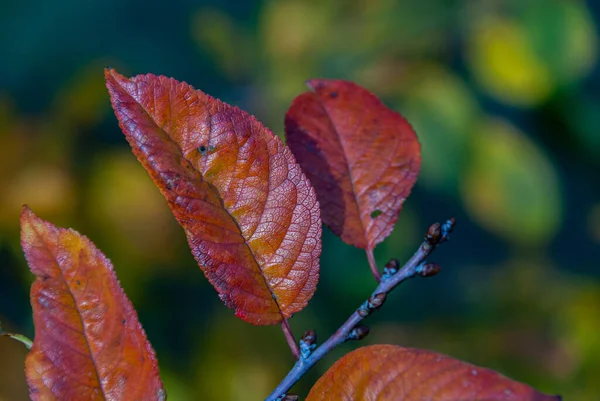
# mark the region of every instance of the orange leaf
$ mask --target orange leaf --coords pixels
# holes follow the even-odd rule
[[[173,79],[151,75],[141,75],[128,79],[107,68],[106,79],[113,106],[121,127],[136,156],[165,197],[177,220],[184,229],[194,256],[207,277],[228,307],[235,308],[237,317],[254,324],[275,324],[301,310],[313,295],[318,279],[318,261],[321,249],[321,222],[315,193],[288,148],[252,116]]]
[[[307,84],[314,92],[303,93],[294,100],[285,117],[285,127],[287,143],[316,190],[324,223],[345,242],[364,249],[374,249],[376,244],[384,240],[392,230],[402,206],[416,180],[420,167],[420,146],[413,130],[402,116],[384,106],[376,96],[354,83],[340,80],[312,79]]]
[[[33,346],[26,359],[25,370],[32,400],[166,400],[166,394],[160,381],[156,356],[139,322],[134,308],[120,287],[111,263],[94,245],[90,240],[73,230],[59,228],[38,218],[26,205],[21,214],[21,239],[24,252],[31,271],[37,276],[31,288],[31,299],[36,332]]]
[[[560,401],[560,397],[545,395],[526,385],[514,381],[494,371],[476,366],[433,352],[390,345],[374,345],[360,348],[346,355],[336,362],[315,384],[307,397],[307,401],[328,400],[358,400],[447,401]]]

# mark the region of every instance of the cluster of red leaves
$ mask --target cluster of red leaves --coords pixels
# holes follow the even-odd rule
[[[345,81],[309,80],[311,91],[296,98],[285,118],[288,147],[250,115],[173,79],[146,74],[128,79],[107,68],[106,80],[115,114],[133,151],[165,198],[185,232],[194,258],[223,301],[244,321],[262,325],[280,323],[305,307],[314,293],[319,275],[319,258],[321,250],[321,219],[347,243],[366,249],[374,272],[373,248],[392,231],[402,205],[415,182],[420,167],[420,147],[412,128],[401,116],[385,107],[374,95],[356,85]],[[23,249],[32,272],[37,276],[31,291],[36,331],[35,340],[25,365],[32,400],[162,400],[167,397],[159,378],[156,358],[131,304],[120,287],[109,260],[90,241],[73,230],[61,229],[41,220],[25,207],[21,219]],[[479,399],[545,401],[554,399],[493,372],[429,352],[389,346],[365,347],[343,357],[318,381],[308,399],[471,400]]]

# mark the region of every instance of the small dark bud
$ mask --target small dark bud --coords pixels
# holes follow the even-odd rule
[[[391,259],[386,263],[385,268],[396,271],[399,269],[400,265],[398,260],[396,259]]]
[[[454,218],[449,218],[444,224],[441,228],[442,235],[444,240],[447,240],[450,234],[453,230],[456,224],[456,219]]]
[[[313,330],[307,330],[304,334],[300,340],[299,344],[300,348],[300,359],[307,359],[316,347],[316,340],[317,342],[316,332]]]
[[[434,276],[440,272],[441,268],[438,264],[434,263],[426,263],[421,265],[417,268],[417,270],[418,274],[422,277],[430,277]]]
[[[429,228],[425,236],[425,241],[430,244],[434,245],[438,243],[442,237],[442,228],[440,224],[438,223],[433,223]]]
[[[302,341],[310,345],[315,344],[317,340],[317,338],[315,330],[309,329],[311,330],[307,330],[302,337],[301,340]]]
[[[387,296],[385,292],[382,292],[370,297],[368,301],[368,305],[370,309],[374,310],[378,309],[382,306],[385,301]]]
[[[359,307],[356,312],[362,317],[364,318],[368,316],[375,310],[380,308],[384,303],[387,296],[385,292],[379,293],[373,296],[372,296]]]
[[[369,307],[369,301],[365,301],[357,310],[357,312],[360,316],[364,318],[368,316],[370,314],[371,310]]]
[[[388,279],[395,274],[398,270],[400,266],[399,261],[396,259],[392,259],[388,261],[383,270],[383,274],[382,281],[384,281]]]
[[[368,326],[362,325],[357,325],[356,327],[352,329],[348,335],[347,339],[350,340],[360,340],[364,338],[369,334],[370,330]]]

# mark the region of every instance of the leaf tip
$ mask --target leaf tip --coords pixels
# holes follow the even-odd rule
[[[42,245],[47,240],[49,235],[57,229],[54,225],[42,219],[33,212],[27,205],[23,205],[22,208],[20,221],[21,231],[20,240],[21,238],[21,246],[30,271],[36,275],[40,271],[40,266],[44,266],[38,262],[39,254],[37,251],[38,246]]]
[[[306,84],[311,90],[322,98],[337,99],[340,95],[339,89],[341,89],[341,84],[353,84],[348,82],[337,80],[321,78],[314,78],[306,81]]]
[[[41,224],[43,222],[25,203],[21,209],[20,221],[21,229],[21,239],[23,244],[30,243],[32,234],[34,226]]]
[[[116,72],[112,67],[108,66],[107,65],[104,69],[104,75],[106,80],[108,81],[111,77],[113,72]]]
[[[21,220],[28,218],[31,216],[35,216],[35,215],[32,210],[31,210],[27,204],[23,204],[21,208]]]
[[[313,78],[306,81],[305,82],[305,83],[311,90],[316,92],[325,85],[325,84],[327,80],[322,78]]]
[[[106,66],[104,69],[104,73],[106,78],[107,78],[113,75],[116,71],[113,67],[109,66]]]
[[[107,87],[110,91],[116,86],[123,86],[128,80],[127,78],[117,72],[114,68],[110,67],[105,67],[104,71],[105,79]]]

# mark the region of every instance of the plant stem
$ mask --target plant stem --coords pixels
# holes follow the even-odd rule
[[[27,337],[21,334],[15,333],[4,332],[1,325],[0,326],[0,336],[5,336],[10,337],[22,343],[26,346],[27,349],[31,349],[33,342]]]
[[[381,276],[374,257],[373,249],[366,249],[367,258],[368,260],[371,271],[378,283],[381,282]]]
[[[435,274],[440,269],[435,264],[424,264],[425,259],[435,250],[436,246],[448,240],[449,235],[455,223],[454,219],[450,219],[442,226],[436,223],[429,228],[424,241],[412,257],[407,261],[403,267],[388,277],[384,277],[372,294],[367,304],[379,294],[390,292],[401,283],[408,279],[417,275],[427,276]],[[348,335],[356,325],[369,314],[358,312],[365,309],[363,305],[351,314],[344,324],[328,339],[305,358],[298,358],[294,366],[273,392],[267,397],[265,401],[276,401],[283,395],[318,361],[331,350],[348,339]]]
[[[289,346],[295,359],[299,360],[300,353],[298,344],[296,341],[288,321],[287,319],[283,319],[281,324],[284,335]]]

